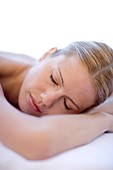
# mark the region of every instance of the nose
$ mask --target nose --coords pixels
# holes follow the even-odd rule
[[[59,100],[63,97],[63,93],[62,90],[58,90],[56,91],[49,91],[41,93],[42,101],[43,104],[47,107],[48,107],[52,106],[55,102]]]

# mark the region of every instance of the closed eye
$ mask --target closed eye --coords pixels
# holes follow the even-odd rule
[[[55,80],[52,74],[51,73],[50,78],[52,82],[53,83],[58,86],[58,84]]]
[[[66,99],[64,97],[64,105],[65,109],[70,110],[71,110],[73,109],[69,108],[66,102]]]

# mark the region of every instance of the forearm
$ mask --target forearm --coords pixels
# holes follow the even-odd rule
[[[95,139],[97,137],[101,135],[105,132],[110,130],[110,123],[109,119],[106,114],[102,113],[94,113],[96,114],[88,115],[71,115],[65,116],[65,115],[57,117],[57,116],[50,119],[50,121],[48,118],[48,124],[51,124],[50,135],[51,142],[49,143],[51,144],[50,149],[51,149],[49,155],[53,155],[57,153],[62,152],[69,149],[83,145],[88,143]]]
[[[25,114],[16,109],[12,106],[5,100],[3,98],[2,102],[0,99],[0,141],[7,146],[16,151],[22,154],[27,151],[26,146],[28,140],[29,142],[29,136],[31,132],[31,127],[33,127],[34,123],[37,119],[37,118]]]
[[[110,118],[105,114],[104,113],[88,115],[82,114],[84,115],[68,115],[50,116],[46,116],[39,118],[38,118],[24,114],[17,110],[9,104],[9,103],[2,100],[1,110],[0,115],[0,138],[3,143],[12,149],[18,152],[24,156],[30,159],[44,159],[77,146],[83,145],[91,141],[102,134],[106,131],[110,130]],[[5,108],[4,106],[5,103]]]
[[[111,95],[108,99],[107,98],[105,102],[97,106],[89,111],[88,112],[88,113],[99,112],[105,112],[111,114],[113,114],[113,91]]]

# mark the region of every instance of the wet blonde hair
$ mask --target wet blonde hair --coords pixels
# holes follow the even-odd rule
[[[88,72],[91,78],[91,81],[95,91],[96,97],[94,105],[97,105],[103,102],[109,97],[113,90],[113,49],[109,47],[109,46],[105,44],[100,42],[88,41],[82,41],[78,42],[74,42],[72,43],[68,46],[67,47],[57,51],[53,56],[57,56],[62,54],[68,56],[73,56],[77,57]]]

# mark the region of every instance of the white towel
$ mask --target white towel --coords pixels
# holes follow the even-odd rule
[[[108,133],[99,137],[95,140],[92,142],[86,145],[70,150],[51,158],[46,160],[38,161],[33,161],[27,160],[13,151],[5,147],[4,145],[0,144],[0,170],[113,170],[113,135],[112,133]]]

